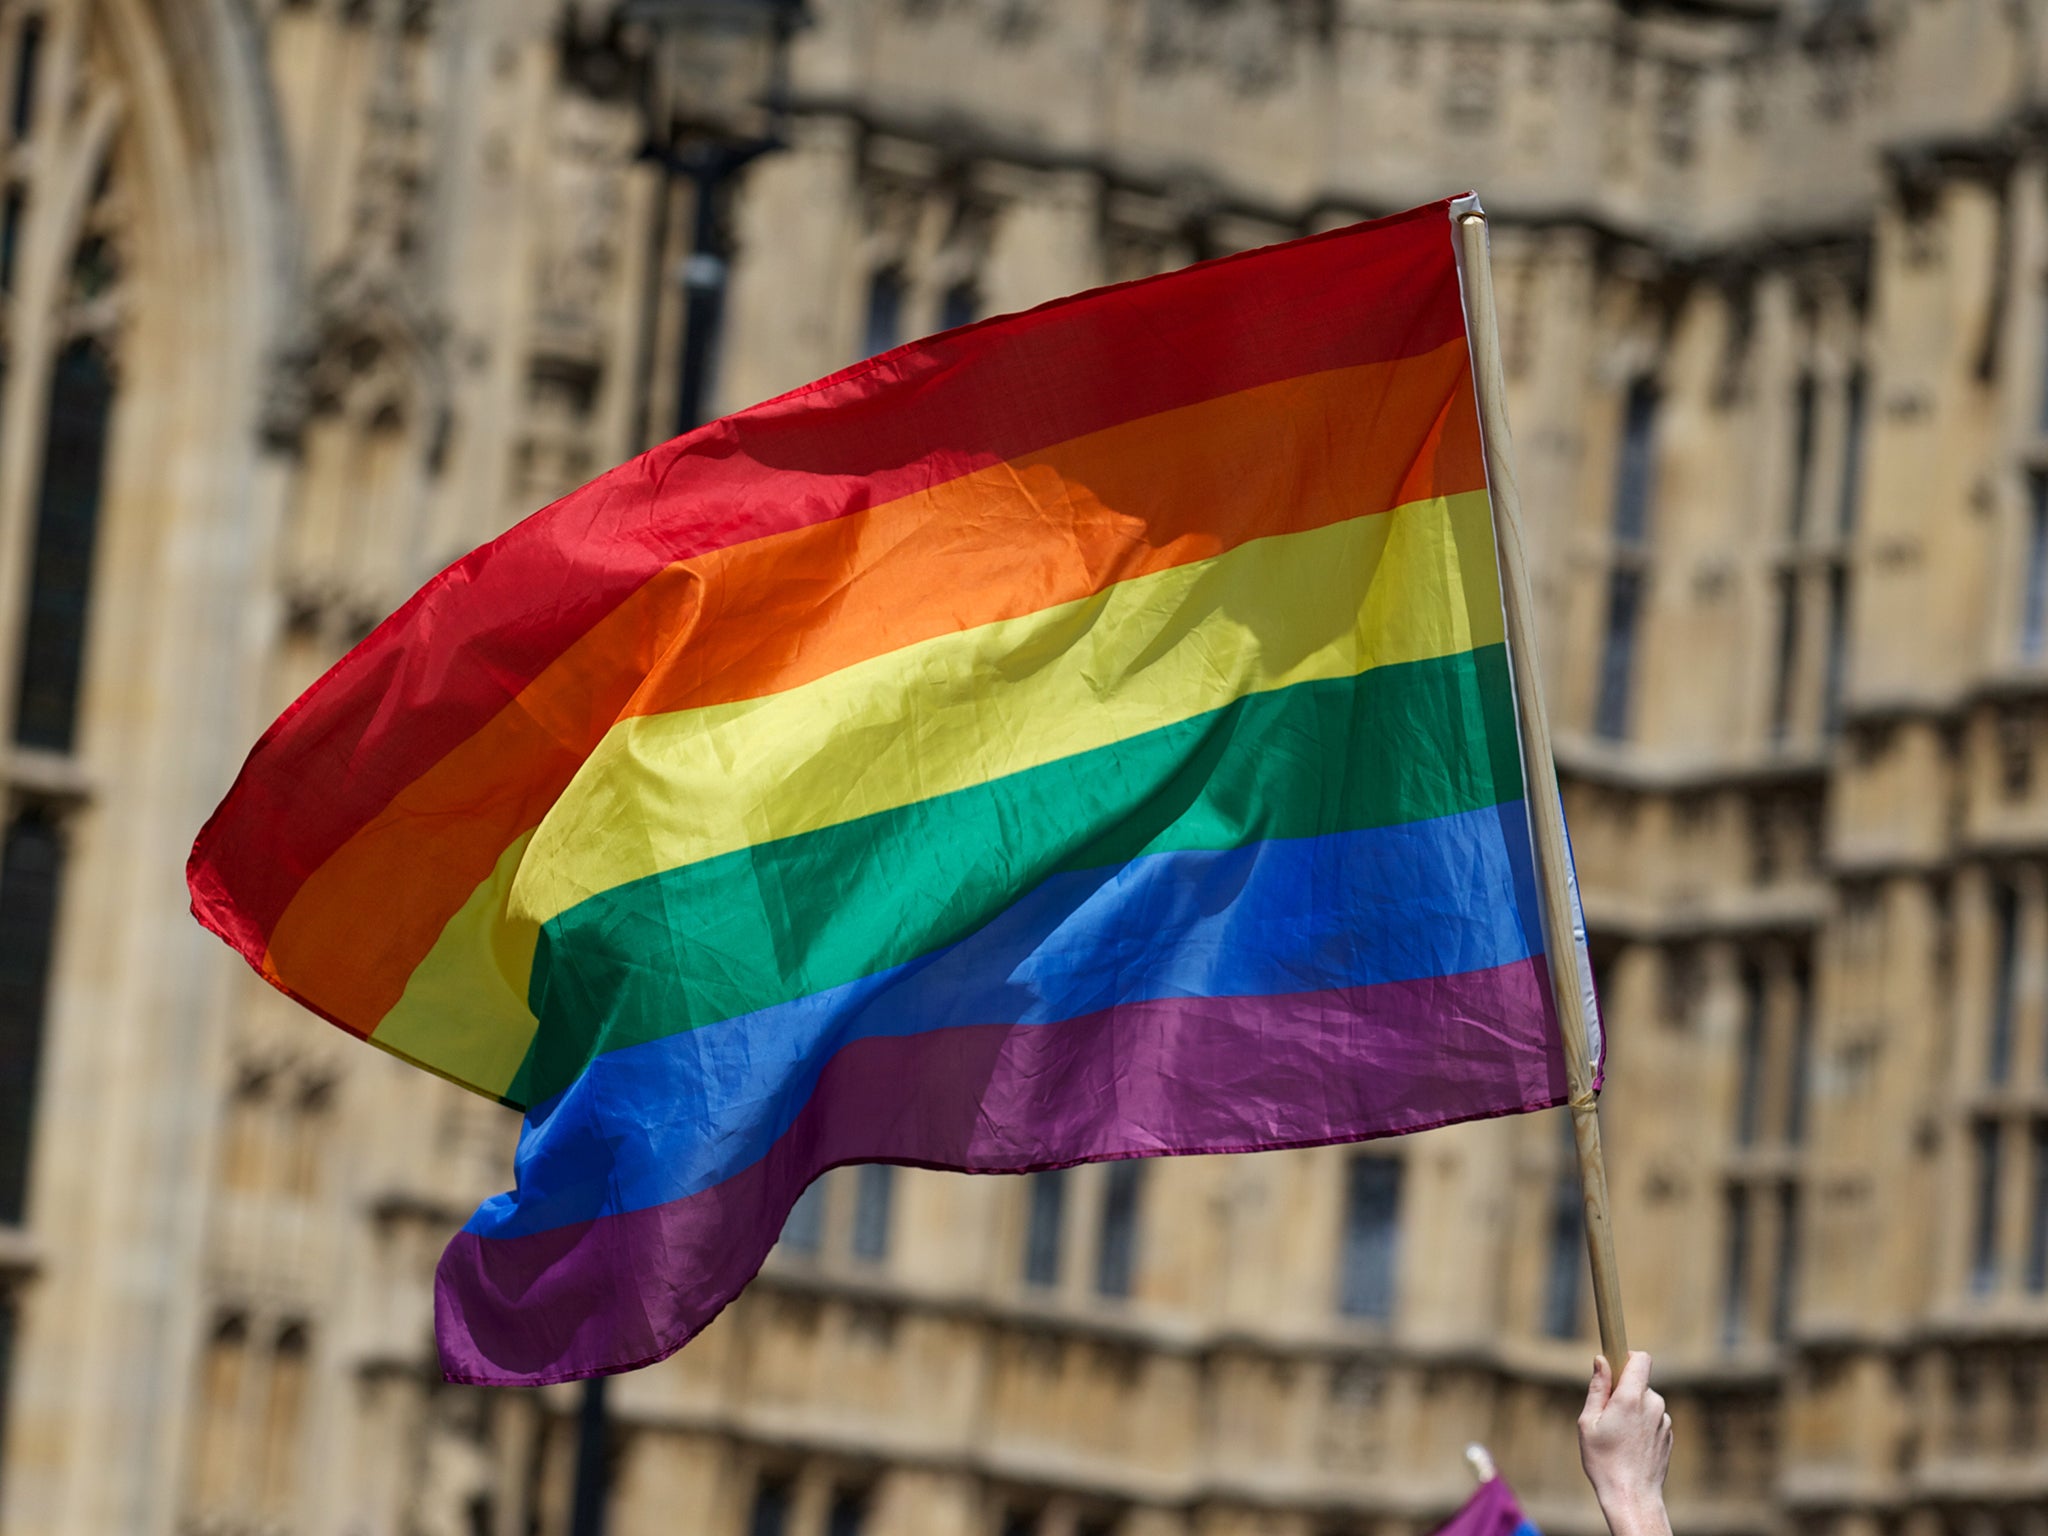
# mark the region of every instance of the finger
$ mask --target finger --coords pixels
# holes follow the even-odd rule
[[[1652,1415],[1663,1415],[1667,1407],[1666,1401],[1662,1395],[1654,1390],[1645,1392],[1643,1400],[1647,1412]]]
[[[1648,1390],[1652,1359],[1651,1355],[1644,1351],[1630,1351],[1620,1379],[1616,1384],[1613,1395],[1619,1397],[1637,1398]]]
[[[1660,1428],[1663,1435],[1669,1437],[1672,1433],[1672,1421],[1670,1413],[1666,1412],[1662,1415]]]
[[[1605,1405],[1611,1395],[1611,1369],[1607,1360],[1603,1356],[1595,1355],[1593,1373],[1589,1386],[1585,1408],[1587,1413],[1595,1413]]]

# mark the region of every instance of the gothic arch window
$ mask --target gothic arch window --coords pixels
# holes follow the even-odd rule
[[[1067,1190],[1070,1182],[1069,1169],[1054,1169],[1031,1174],[1025,1184],[1027,1209],[1022,1267],[1023,1280],[1029,1285],[1042,1288],[1055,1288],[1060,1284]]]
[[[200,1373],[200,1398],[195,1461],[194,1499],[200,1509],[221,1509],[235,1500],[238,1486],[240,1429],[249,1373],[249,1325],[246,1315],[233,1310],[218,1317],[203,1350]]]
[[[26,1209],[29,1147],[37,1071],[41,1053],[41,1028],[63,853],[58,825],[46,807],[31,805],[18,813],[0,840],[0,1223],[20,1224]]]
[[[1617,741],[1629,736],[1638,649],[1647,581],[1655,478],[1656,425],[1661,393],[1655,380],[1644,374],[1632,380],[1625,399],[1616,467],[1607,609],[1600,661],[1594,724],[1597,735]]]
[[[300,1482],[312,1344],[310,1326],[298,1316],[277,1318],[235,1303],[216,1314],[201,1351],[191,1482],[191,1507],[201,1523],[249,1524],[250,1515],[260,1513],[268,1527],[276,1528],[291,1511]]]
[[[860,273],[857,354],[869,358],[920,336],[972,323],[985,313],[983,281],[998,205],[955,166],[947,165],[926,147],[894,144],[883,151],[869,145],[871,160],[860,177],[863,233],[854,254]]]
[[[313,1200],[319,1195],[327,1145],[333,1124],[334,1082],[330,1077],[316,1076],[306,1079],[295,1092],[289,1106],[285,1140],[285,1156],[280,1181],[285,1193],[299,1200]]]
[[[67,853],[67,820],[85,800],[78,754],[90,688],[88,635],[105,474],[120,396],[128,211],[123,189],[130,143],[109,33],[97,7],[82,0],[33,0],[0,8],[0,733],[0,883],[0,1229],[30,1220],[38,1084],[43,1070],[45,1019]],[[12,1312],[9,1277],[0,1274],[0,1325]],[[6,1394],[5,1359],[0,1357],[0,1398]]]
[[[79,336],[59,351],[51,370],[42,472],[38,489],[26,619],[20,653],[15,738],[23,746],[69,752],[76,735],[87,616],[108,429],[115,383],[111,360],[99,339]]]
[[[906,339],[903,330],[907,285],[901,267],[891,265],[878,268],[869,277],[863,332],[862,357],[869,357],[890,350]]]
[[[292,1320],[278,1329],[272,1346],[262,1434],[262,1510],[273,1519],[288,1514],[296,1491],[306,1392],[309,1346],[307,1326]]]
[[[276,1074],[266,1065],[249,1062],[240,1068],[228,1098],[221,1131],[220,1180],[229,1191],[247,1192],[261,1189],[270,1157],[269,1121]]]
[[[30,752],[6,758],[5,834],[0,837],[0,1225],[25,1219],[35,1086],[42,1055],[43,1014],[64,849],[61,820],[76,796],[50,792],[51,783],[70,783],[86,685],[86,642],[104,470],[118,393],[123,235],[121,108],[84,5],[77,0],[48,0],[0,12],[0,385],[0,715],[11,743]]]
[[[373,314],[360,330],[341,325],[323,341],[320,357],[311,370],[311,416],[304,429],[299,497],[291,519],[287,579],[297,604],[336,621],[325,638],[330,646],[349,643],[402,597],[423,458],[415,427],[422,416],[417,363],[402,323]]]
[[[1550,1189],[1541,1330],[1546,1337],[1565,1339],[1577,1338],[1582,1328],[1584,1280],[1588,1269],[1585,1244],[1584,1209],[1578,1165],[1575,1132],[1568,1112],[1556,1116],[1560,1134],[1554,1141],[1556,1162]]]

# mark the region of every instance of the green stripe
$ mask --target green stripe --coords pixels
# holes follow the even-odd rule
[[[529,1105],[564,1088],[594,1055],[768,1007],[898,965],[964,938],[1041,881],[1060,873],[1113,866],[1150,852],[1232,849],[1255,841],[1316,836],[1433,818],[1520,797],[1521,772],[1505,649],[1497,645],[1249,696],[1210,713],[980,785],[645,877],[583,901],[543,926],[529,996],[541,1027],[507,1097]]]

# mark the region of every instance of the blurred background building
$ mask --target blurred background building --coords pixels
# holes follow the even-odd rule
[[[1672,1506],[1686,1536],[2044,1536],[2048,1531],[2048,0],[817,0],[788,47],[782,119],[752,106],[774,63],[736,0],[710,35],[659,32],[673,6],[557,0],[0,0],[0,948],[0,1521],[9,1533],[516,1536],[567,1529],[578,1396],[443,1387],[430,1339],[430,1271],[448,1234],[509,1176],[512,1117],[295,1013],[187,918],[183,853],[261,726],[443,562],[693,415],[748,403],[930,329],[1479,186],[1493,212],[1514,420],[1543,610],[1544,662],[1613,1041],[1607,1128],[1633,1335],[1656,1352],[1679,1431]],[[1113,1165],[1019,1180],[844,1169],[803,1204],[768,1272],[701,1342],[610,1389],[610,1530],[746,1536],[1418,1536],[1470,1488],[1458,1449],[1480,1438],[1557,1536],[1595,1531],[1572,1440],[1592,1338],[1568,1138],[1553,1114],[1319,1153]],[[681,398],[693,345],[709,399]]]

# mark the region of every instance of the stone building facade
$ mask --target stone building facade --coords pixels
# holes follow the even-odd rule
[[[1674,1402],[1678,1528],[1730,1536],[2044,1536],[2048,1531],[2048,0],[818,0],[793,52],[787,146],[750,166],[720,209],[735,251],[716,400],[757,400],[923,330],[1479,186],[1490,207],[1550,699],[1611,1032],[1608,1140],[1632,1331]],[[642,160],[635,37],[602,0],[0,0],[0,719],[0,1484],[9,1533],[512,1536],[566,1529],[577,1395],[445,1388],[429,1341],[430,1272],[448,1233],[509,1175],[509,1116],[298,1015],[188,921],[183,851],[262,724],[436,567],[656,436],[673,417],[691,193]],[[696,1345],[612,1386],[612,1531],[802,1536],[1415,1536],[1465,1494],[1464,1442],[1485,1440],[1547,1530],[1595,1531],[1571,1443],[1591,1343],[1568,1145],[1556,1115],[1486,1123],[1359,1149],[1099,1167],[1019,1180],[849,1169],[822,1180],[760,1282]],[[717,125],[729,60],[683,60],[677,110]]]

